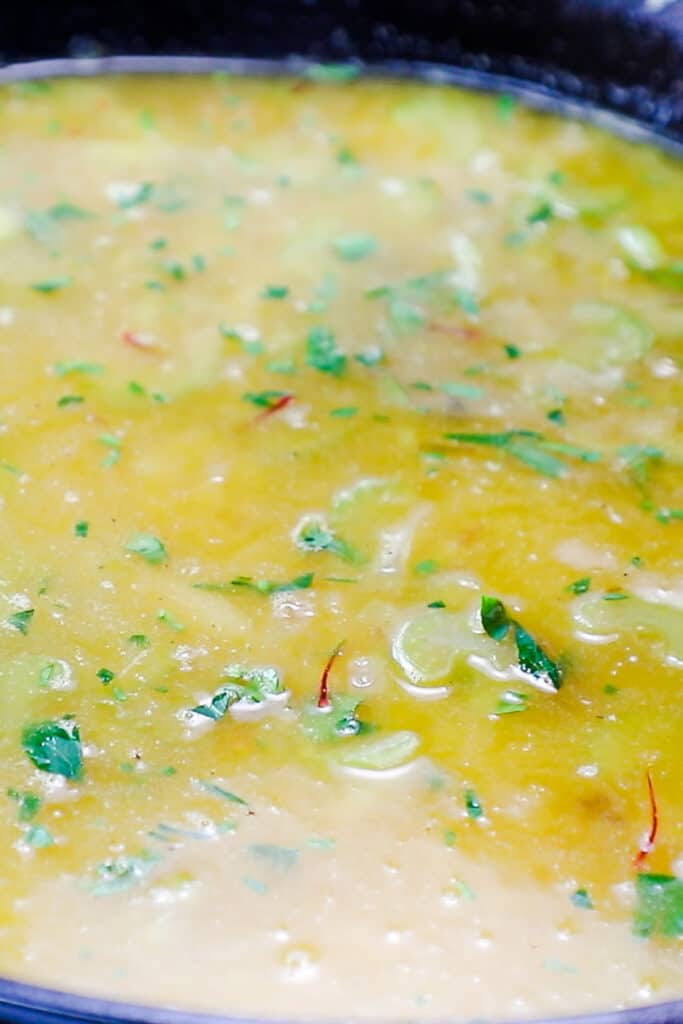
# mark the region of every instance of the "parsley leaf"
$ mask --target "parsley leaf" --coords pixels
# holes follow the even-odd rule
[[[376,252],[378,245],[377,241],[374,236],[367,234],[359,233],[346,235],[338,238],[333,241],[332,246],[337,256],[348,262],[356,262],[362,260]]]
[[[97,866],[96,871],[97,881],[93,884],[91,891],[95,896],[108,895],[127,889],[143,880],[149,873],[159,857],[144,851],[140,856],[136,857],[124,855],[108,860]]]
[[[310,572],[296,577],[289,581],[279,582],[263,579],[254,579],[248,576],[239,576],[226,583],[213,583],[209,582],[193,584],[194,589],[212,592],[234,592],[240,589],[248,589],[267,595],[289,591],[307,589],[311,587],[314,579],[314,573]]]
[[[32,290],[44,294],[51,294],[64,288],[71,284],[71,278],[66,275],[56,276],[56,277],[35,282],[30,285]]]
[[[473,789],[466,789],[464,795],[466,813],[468,817],[474,820],[481,818],[484,814],[483,806]]]
[[[276,668],[270,666],[250,669],[244,666],[235,664],[227,667],[226,672],[227,682],[216,690],[209,700],[190,709],[194,713],[215,721],[224,717],[232,705],[241,700],[246,700],[252,703],[261,703],[269,697],[283,693],[284,691],[279,673]]]
[[[636,892],[637,904],[634,922],[634,932],[637,936],[646,937],[657,935],[670,938],[683,936],[683,879],[668,875],[640,873],[636,878]]]
[[[499,599],[483,595],[481,600],[480,615],[485,632],[493,639],[499,642],[505,639],[511,628],[514,636],[520,668],[556,691],[561,687],[563,674],[561,666],[550,658],[536,641],[522,626],[509,616],[503,604]]]
[[[27,726],[22,732],[22,746],[29,758],[37,768],[48,773],[60,775],[66,778],[80,779],[82,772],[82,750],[78,726],[73,719],[64,718],[57,720],[48,720]]]
[[[133,535],[125,546],[125,550],[138,555],[151,564],[159,564],[165,561],[167,554],[165,546],[160,539],[153,535],[144,533],[138,533]]]
[[[308,335],[306,345],[306,361],[308,365],[322,372],[327,373],[335,377],[340,377],[344,374],[347,363],[347,356],[341,352],[337,347],[334,333],[330,330],[321,326],[316,326],[311,329]]]
[[[24,635],[27,635],[29,626],[36,610],[32,609],[26,609],[12,614],[6,620],[7,624]]]
[[[347,562],[357,564],[362,560],[358,553],[344,540],[329,529],[322,517],[312,516],[304,519],[295,532],[294,539],[296,546],[303,550],[315,552],[327,551],[338,556]]]
[[[580,595],[589,591],[591,586],[591,577],[583,577],[569,584],[566,589],[573,594]]]
[[[537,432],[526,430],[512,430],[498,433],[456,433],[450,432],[443,435],[445,439],[462,443],[473,444],[501,449],[510,455],[541,474],[553,478],[558,478],[566,474],[566,465],[552,453],[562,454],[587,462],[594,462],[600,459],[599,453],[572,445],[549,441]]]
[[[104,366],[100,364],[96,363],[78,360],[70,360],[55,363],[53,369],[56,376],[62,377],[71,374],[80,374],[93,376],[102,374],[104,371]]]
[[[594,909],[594,905],[588,892],[585,888],[580,888],[573,893],[571,897],[571,901],[573,905],[581,909]]]
[[[31,821],[37,814],[42,804],[42,800],[40,796],[29,792],[22,792],[12,788],[8,788],[6,792],[8,797],[16,803],[18,808],[17,815],[19,822],[24,823]]]

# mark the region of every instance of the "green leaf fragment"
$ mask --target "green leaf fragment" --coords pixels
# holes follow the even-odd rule
[[[357,262],[362,260],[373,254],[377,251],[378,245],[376,238],[373,235],[359,233],[344,235],[334,240],[332,244],[333,249],[337,256],[348,262]]]
[[[30,285],[32,290],[43,294],[50,294],[61,290],[71,284],[71,278],[67,275],[63,275],[35,282]]]
[[[89,531],[89,523],[84,520],[80,520],[75,523],[74,528],[74,532],[75,536],[82,538],[87,538]]]
[[[7,624],[24,635],[27,635],[31,621],[35,613],[35,609],[27,609],[11,614],[6,620]]]
[[[337,348],[334,332],[321,326],[316,326],[309,332],[306,343],[306,363],[313,368],[336,377],[340,377],[345,373],[348,357]]]
[[[529,698],[527,694],[517,691],[508,690],[503,693],[499,699],[494,710],[494,714],[498,716],[507,715],[523,712],[527,710],[529,706]]]
[[[528,632],[517,622],[509,616],[503,604],[499,599],[483,595],[481,600],[480,615],[485,632],[493,639],[499,642],[505,639],[512,628],[520,668],[534,677],[547,687],[557,690],[561,687],[563,673],[560,665],[552,660]]]
[[[56,376],[63,377],[72,374],[77,374],[94,376],[101,375],[104,371],[104,367],[102,364],[79,360],[60,361],[54,364],[53,370]]]
[[[28,757],[37,768],[51,774],[56,774],[71,779],[80,779],[82,772],[82,750],[78,726],[73,719],[64,718],[56,720],[48,720],[27,726],[22,733],[22,746]]]
[[[247,576],[239,576],[226,583],[220,582],[213,583],[209,582],[193,584],[193,588],[204,591],[224,593],[229,592],[236,592],[242,589],[251,590],[266,595],[290,591],[308,589],[313,585],[314,573],[310,572],[298,576],[288,581],[279,582],[263,579],[257,579]]]
[[[483,595],[481,599],[481,605],[480,612],[482,624],[487,635],[497,641],[503,640],[506,636],[509,630],[511,623],[504,605],[499,599]]]
[[[571,895],[571,901],[573,905],[581,909],[585,909],[590,910],[594,909],[594,905],[588,892],[585,888],[580,888]]]
[[[42,805],[42,801],[41,797],[30,792],[23,792],[9,787],[6,792],[8,797],[17,804],[17,818],[20,823],[26,823],[32,820],[36,816]]]
[[[484,812],[483,807],[474,790],[470,788],[465,790],[464,795],[465,808],[467,816],[471,819],[476,820],[484,816]]]
[[[569,584],[566,588],[568,592],[578,595],[583,594],[589,591],[591,586],[591,577],[583,577]]]
[[[138,555],[151,564],[160,564],[164,562],[167,556],[166,548],[160,539],[153,535],[145,533],[135,533],[129,540],[125,546],[125,550]]]
[[[144,880],[160,857],[144,851],[140,856],[121,856],[108,860],[97,866],[96,871],[96,880],[91,888],[92,894],[96,896],[111,895],[128,889]]]
[[[349,563],[356,564],[362,561],[361,557],[349,544],[330,529],[323,518],[312,516],[304,519],[295,532],[294,539],[296,546],[305,551],[316,552],[326,551],[336,555]]]
[[[24,838],[26,843],[36,849],[46,848],[54,844],[54,840],[48,829],[41,825],[32,825],[25,831]]]
[[[250,669],[241,665],[230,665],[225,671],[227,682],[216,690],[211,699],[189,709],[194,713],[214,721],[223,718],[233,704],[243,700],[253,703],[261,703],[268,698],[284,692],[279,672],[271,666]]]
[[[665,938],[675,938],[683,936],[683,880],[672,875],[640,873],[636,877],[636,897],[637,903],[633,929],[635,935],[642,937],[661,936]]]

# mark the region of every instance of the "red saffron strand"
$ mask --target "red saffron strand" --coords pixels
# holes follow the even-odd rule
[[[321,675],[319,687],[319,694],[316,706],[320,709],[328,708],[330,704],[328,681],[331,669],[336,659],[342,652],[344,641],[341,641],[333,650],[328,659]]]
[[[281,396],[256,416],[256,423],[284,408],[292,401],[293,401],[295,396],[290,393],[288,393]]]
[[[650,812],[650,828],[647,838],[640,848],[634,859],[634,867],[637,871],[641,869],[646,858],[653,848],[655,843],[659,825],[657,802],[652,778],[649,769],[646,774],[648,789]]]

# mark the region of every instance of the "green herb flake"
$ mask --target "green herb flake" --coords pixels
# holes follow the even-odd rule
[[[517,102],[516,98],[508,94],[501,94],[498,98],[496,104],[496,111],[498,119],[504,123],[509,123],[513,117],[517,106]]]
[[[621,591],[609,591],[602,594],[601,596],[603,601],[619,601],[628,599],[629,595]]]
[[[475,296],[470,290],[463,288],[457,288],[454,293],[454,298],[456,303],[463,313],[472,318],[477,318],[480,314],[480,309],[479,304]]]
[[[191,708],[191,713],[216,721],[224,717],[232,705],[242,700],[252,703],[261,704],[268,698],[284,692],[279,672],[272,666],[251,669],[241,665],[231,665],[226,668],[225,672],[227,679],[226,683],[219,687],[208,700]]]
[[[516,360],[522,356],[522,351],[517,345],[511,344],[506,344],[503,346],[505,352],[507,356],[510,360]]]
[[[17,820],[21,823],[26,823],[31,821],[36,816],[42,805],[42,800],[40,796],[27,791],[19,791],[13,788],[8,788],[6,791],[8,797],[17,804]]]
[[[242,400],[250,403],[259,408],[265,409],[269,409],[288,393],[280,390],[265,390],[260,392],[247,392],[242,395]]]
[[[294,539],[296,546],[304,551],[317,552],[326,551],[336,555],[349,563],[357,564],[362,560],[357,552],[344,540],[327,527],[326,523],[321,517],[311,516],[304,519],[299,526],[295,534]]]
[[[566,466],[554,453],[560,454],[586,462],[596,462],[601,458],[599,453],[568,444],[550,441],[534,431],[524,430],[512,430],[499,433],[459,433],[450,432],[443,435],[446,440],[500,449],[541,474],[553,478],[565,476]]]
[[[429,608],[444,608],[447,606],[443,600],[435,600],[428,603],[427,606]]]
[[[40,770],[52,774],[60,775],[66,778],[78,780],[82,774],[82,750],[79,729],[72,717],[55,720],[48,720],[27,726],[22,732],[22,745],[25,752],[34,765]]]
[[[24,835],[24,839],[27,844],[36,849],[42,849],[54,845],[54,840],[48,829],[41,825],[32,825],[26,831]]]
[[[384,361],[385,355],[383,351],[379,348],[370,348],[355,354],[353,358],[361,365],[370,368],[378,365]]]
[[[683,937],[683,879],[664,874],[639,873],[636,877],[636,896],[637,904],[633,927],[635,935],[645,938],[658,935],[667,938]]]
[[[587,593],[590,589],[592,581],[590,577],[584,577],[574,581],[567,586],[567,591],[574,594],[579,595]]]
[[[490,205],[493,201],[493,196],[488,192],[478,189],[469,189],[466,193],[468,199],[480,205]]]
[[[89,531],[89,525],[88,521],[81,520],[74,523],[74,533],[76,537],[83,538],[87,538]]]
[[[562,426],[566,425],[566,421],[564,413],[560,407],[549,410],[546,414],[546,418],[557,425]]]
[[[165,624],[174,631],[179,632],[184,630],[185,626],[173,617],[171,613],[164,609],[160,609],[157,614],[157,619]]]
[[[238,576],[226,583],[218,582],[214,583],[210,582],[193,584],[194,589],[219,593],[234,592],[241,589],[251,590],[266,595],[270,595],[289,591],[309,589],[313,585],[314,573],[310,572],[298,576],[288,581],[278,582],[246,576]]]
[[[433,559],[426,559],[416,563],[413,567],[413,572],[419,576],[426,576],[431,575],[439,571],[439,563]]]
[[[161,540],[153,535],[145,533],[135,533],[129,540],[125,546],[125,550],[131,553],[138,555],[150,564],[157,565],[163,563],[167,557],[167,552],[165,546]]]
[[[544,223],[550,220],[554,217],[554,211],[552,205],[546,201],[541,201],[526,217],[526,222],[531,225],[539,223]]]
[[[135,857],[126,855],[105,861],[96,868],[96,880],[90,889],[94,896],[104,896],[114,894],[128,889],[144,880],[160,857],[143,850],[142,855]]]
[[[267,285],[261,293],[261,297],[266,299],[279,300],[287,298],[289,294],[289,287],[285,285]]]
[[[453,848],[456,844],[457,838],[456,833],[453,829],[448,829],[444,831],[443,837],[445,845],[449,848]]]
[[[143,204],[147,202],[152,198],[154,191],[154,187],[152,183],[148,182],[144,182],[121,190],[121,194],[116,197],[115,202],[118,207],[124,211]]]
[[[233,792],[213,782],[203,780],[199,780],[198,784],[203,790],[212,795],[232,803],[249,808],[248,802]]]
[[[83,396],[77,395],[64,395],[59,398],[56,403],[59,408],[69,407],[70,406],[83,404],[85,400]]]
[[[345,406],[331,409],[329,415],[335,418],[341,418],[345,419],[354,417],[359,412],[359,408],[356,406]]]
[[[570,898],[573,905],[581,909],[590,910],[594,909],[594,905],[588,892],[585,888],[580,888],[573,893]]]
[[[102,685],[108,685],[115,677],[115,673],[108,669],[103,667],[99,669],[96,673],[97,678],[104,684]]]
[[[529,709],[529,698],[528,694],[517,691],[507,690],[500,697],[495,707],[494,714],[498,716],[508,715],[523,712]]]
[[[66,275],[62,275],[32,283],[30,286],[33,291],[44,294],[51,294],[65,288],[71,284],[71,278]]]
[[[12,628],[18,631],[23,635],[27,635],[29,627],[35,612],[35,609],[27,609],[11,614],[6,620],[7,624]]]
[[[98,363],[78,360],[57,362],[53,367],[53,371],[57,377],[62,377],[73,374],[93,376],[101,375],[104,371],[104,366]]]
[[[377,251],[378,245],[377,241],[374,236],[367,234],[360,233],[356,234],[350,234],[339,237],[332,242],[332,248],[338,257],[348,262],[358,262],[372,255]]]
[[[517,650],[518,659],[520,668],[531,675],[547,688],[559,690],[562,684],[563,672],[561,666],[552,660],[528,632],[517,622],[509,616],[502,602],[498,599],[484,595],[481,600],[480,615],[485,632],[493,639],[499,642],[505,639],[511,629],[512,630]]]
[[[354,80],[359,77],[360,70],[357,65],[349,63],[319,63],[310,65],[306,69],[305,74],[307,78],[317,83],[324,84],[332,84],[345,83]]]
[[[464,800],[466,813],[469,818],[475,820],[483,817],[484,813],[483,807],[474,790],[469,788],[464,791]]]
[[[151,646],[149,638],[144,634],[137,633],[139,634],[131,634],[128,638],[128,642],[135,646],[143,649]]]
[[[340,377],[345,373],[348,357],[337,348],[334,332],[321,326],[316,326],[309,332],[306,343],[306,363],[311,367],[321,372],[329,374],[335,377]]]

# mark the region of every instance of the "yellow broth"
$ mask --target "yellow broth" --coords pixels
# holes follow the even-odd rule
[[[311,78],[127,77],[17,84],[4,89],[0,106],[0,607],[1,797],[0,967],[6,975],[80,992],[248,1015],[411,1018],[526,1017],[653,1002],[683,995],[682,699],[683,695],[683,381],[683,172],[676,160],[587,126],[528,111],[509,100],[416,83],[341,80],[321,69]],[[654,847],[646,854],[652,819],[648,772],[659,823]]]

